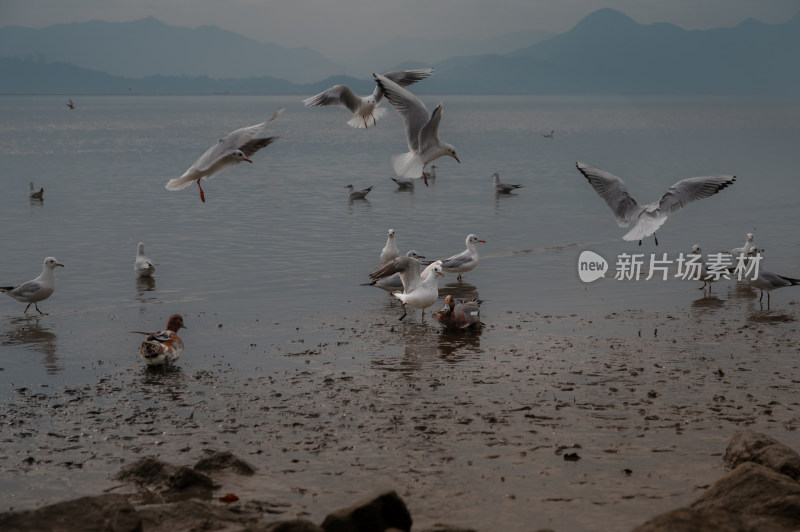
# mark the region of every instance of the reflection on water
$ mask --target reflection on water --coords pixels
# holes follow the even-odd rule
[[[480,352],[480,339],[483,328],[473,329],[449,330],[442,330],[439,336],[439,341],[437,347],[442,359],[448,362],[453,363],[469,358],[469,355]]]
[[[443,286],[440,283],[439,292],[440,299],[444,299],[447,295],[451,295],[455,298],[472,299],[478,297],[478,291],[476,286],[464,281],[459,282],[454,282],[448,283]]]
[[[9,323],[10,328],[3,333],[2,345],[9,345],[20,346],[40,352],[44,355],[42,362],[47,374],[55,374],[62,370],[58,360],[56,343],[57,337],[49,328],[41,324],[37,316],[13,318]]]
[[[714,309],[723,307],[725,305],[725,301],[715,296],[710,295],[704,296],[693,301],[692,300],[691,307],[694,309]]]
[[[148,301],[158,299],[154,296],[145,297],[145,293],[154,291],[156,287],[156,280],[152,277],[138,277],[137,275],[135,285],[137,297],[141,303],[145,303]]]
[[[35,206],[42,207],[43,205],[43,199],[33,198],[29,198],[29,203],[31,206]]]

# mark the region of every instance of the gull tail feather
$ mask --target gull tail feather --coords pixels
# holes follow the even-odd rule
[[[393,167],[397,175],[410,179],[423,177],[423,173],[424,163],[421,157],[417,154],[413,152],[407,152],[407,153],[395,155],[392,158]]]
[[[172,179],[166,184],[165,188],[168,190],[179,190],[187,187],[195,181],[197,181],[196,177],[184,175],[180,177]]]
[[[366,118],[358,114],[354,115],[347,123],[350,127],[359,128],[372,127],[385,113],[387,109],[380,107],[374,109],[371,115]],[[366,119],[366,125],[364,124]]]
[[[623,239],[627,241],[632,241],[641,240],[652,235],[663,225],[667,218],[664,216],[653,217],[648,215],[647,213],[643,213],[638,220],[636,224],[628,233],[623,236]]]

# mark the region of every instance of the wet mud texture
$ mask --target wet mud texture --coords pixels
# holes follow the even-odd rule
[[[502,321],[485,317],[486,327],[478,332],[447,333],[417,316],[399,323],[393,313],[365,318],[310,321],[297,329],[295,340],[278,345],[232,344],[233,353],[211,353],[190,344],[176,367],[163,371],[146,370],[134,354],[124,362],[93,362],[84,385],[21,387],[8,392],[2,412],[0,463],[5,510],[28,508],[84,495],[125,492],[131,488],[111,477],[126,464],[150,455],[177,465],[191,465],[216,450],[231,451],[257,468],[253,476],[223,475],[213,498],[234,492],[244,503],[261,505],[281,519],[300,517],[319,522],[327,512],[384,489],[394,489],[405,500],[418,527],[424,528],[440,522],[483,530],[598,530],[628,530],[660,513],[688,504],[720,475],[722,454],[732,434],[743,427],[764,432],[798,449],[800,336],[793,309],[729,316],[705,299],[678,314],[629,311],[593,318],[505,313]],[[189,316],[194,327],[219,327],[211,317]],[[282,370],[263,369],[258,361],[280,360]],[[139,494],[139,502],[159,502],[149,494]],[[247,370],[232,360],[247,360]]]

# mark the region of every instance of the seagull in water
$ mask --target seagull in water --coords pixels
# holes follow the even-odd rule
[[[695,244],[689,254],[690,257],[693,256],[697,258],[692,259],[693,263],[699,264],[700,268],[699,276],[698,280],[703,280],[703,285],[697,289],[699,290],[703,290],[705,296],[705,289],[708,285],[708,293],[710,297],[712,283],[718,280],[712,273],[710,276],[707,266],[703,260],[703,253],[701,248],[699,245]]]
[[[396,174],[406,178],[423,178],[427,187],[427,178],[424,172],[424,167],[429,163],[442,156],[449,156],[460,162],[455,149],[452,145],[438,140],[438,130],[442,115],[442,106],[441,102],[430,115],[422,102],[414,95],[388,78],[377,74],[373,74],[379,87],[389,101],[404,120],[409,152],[391,157]]]
[[[492,174],[495,190],[495,192],[500,193],[508,194],[519,188],[523,188],[523,185],[502,183],[500,180],[499,173],[496,172]]]
[[[386,243],[384,247],[381,251],[380,258],[381,262],[384,264],[398,257],[400,253],[396,243],[395,233],[394,229],[389,229]]]
[[[553,139],[554,137],[554,130],[550,130],[550,132],[548,133],[541,133],[544,138]]]
[[[21,285],[15,286],[0,287],[0,293],[5,293],[17,300],[24,303],[28,303],[24,312],[26,314],[31,304],[34,304],[36,310],[41,314],[45,315],[38,307],[38,302],[42,301],[50,297],[54,293],[55,287],[55,276],[54,271],[55,267],[64,267],[55,257],[48,257],[44,260],[42,272],[38,277]]]
[[[750,276],[746,280],[751,286],[760,290],[760,294],[759,303],[763,300],[764,291],[767,291],[768,301],[768,310],[770,306],[770,292],[774,289],[791,286],[800,285],[800,279],[790,278],[767,271],[759,269],[757,277],[753,280]],[[758,253],[759,249],[753,249],[748,253],[752,257]]]
[[[735,258],[741,255],[747,255],[755,248],[754,241],[754,233],[747,233],[746,237],[746,241],[743,247],[735,248],[730,251],[731,255]]]
[[[136,331],[137,334],[146,334],[147,336],[139,348],[139,354],[148,366],[153,366],[170,365],[177,361],[182,353],[184,346],[182,339],[177,334],[178,330],[185,327],[181,314],[173,314],[168,320],[167,325],[165,330],[151,333],[144,333]]]
[[[366,195],[371,191],[373,187],[371,186],[367,188],[359,190],[354,190],[353,184],[349,184],[343,187],[349,189],[348,197],[350,201],[364,199],[366,199]]]
[[[385,108],[378,107],[383,97],[383,93],[377,85],[372,94],[364,97],[358,97],[347,85],[336,85],[321,93],[302,101],[307,107],[336,105],[348,109],[354,116],[346,123],[355,128],[367,128],[370,120],[374,126],[385,112]],[[414,70],[402,70],[389,72],[383,75],[403,88],[426,78],[433,73],[433,68]]]
[[[452,330],[458,330],[468,328],[477,328],[481,325],[480,318],[480,305],[482,301],[476,298],[470,299],[455,298],[449,294],[445,297],[445,304],[436,315],[437,320],[445,329]]]
[[[424,320],[424,309],[434,304],[438,298],[438,278],[443,277],[441,261],[433,261],[421,274],[419,261],[410,255],[399,257],[369,273],[370,278],[376,281],[399,273],[404,291],[391,293],[402,302],[404,313],[399,319],[404,319],[407,314],[406,305],[416,308],[422,309],[422,316]]]
[[[256,125],[235,130],[220,140],[203,154],[181,177],[170,180],[166,185],[166,190],[179,190],[189,186],[192,181],[196,181],[200,192],[201,201],[205,202],[204,192],[200,183],[201,179],[209,180],[219,171],[228,166],[237,164],[242,161],[253,162],[249,157],[276,141],[280,136],[252,138],[258,133],[270,122],[276,118],[284,111],[281,107],[266,121]]]
[[[72,99],[70,98],[66,104],[67,108],[71,110],[75,109],[75,105]]]
[[[737,177],[728,175],[719,175],[688,178],[675,183],[658,201],[641,206],[631,197],[625,184],[620,178],[609,173],[578,161],[575,165],[592,186],[600,197],[605,200],[612,211],[620,227],[627,227],[632,220],[636,224],[622,239],[629,241],[638,240],[640,246],[643,238],[653,235],[657,246],[658,242],[655,233],[669,216],[691,202],[712,196],[733,183]]]
[[[135,273],[140,277],[151,277],[155,270],[155,266],[145,253],[143,242],[138,242],[137,253],[134,266]]]
[[[33,182],[29,182],[29,191],[28,195],[29,199],[39,200],[43,200],[44,187],[43,187],[38,190],[39,191],[35,190]]]
[[[485,240],[480,240],[475,234],[471,234],[466,237],[466,249],[460,253],[452,256],[442,261],[442,267],[446,272],[453,273],[458,273],[457,280],[462,280],[462,274],[475,268],[479,262],[479,258],[476,243],[485,243]]]
[[[398,189],[414,189],[414,180],[400,177],[392,177],[390,178],[398,187]]]

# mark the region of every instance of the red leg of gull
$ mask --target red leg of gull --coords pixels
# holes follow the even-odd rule
[[[39,309],[38,308],[38,304],[34,303],[34,304],[36,311],[43,315],[46,314],[44,313]]]
[[[423,169],[422,176],[424,180],[426,187],[428,186],[427,175],[424,170],[424,167]]]
[[[26,307],[26,308],[24,312],[24,314],[27,314],[27,312],[29,308],[32,303],[29,303]]]
[[[198,187],[200,191],[200,195],[202,203],[203,202],[205,202],[204,193],[204,192],[200,184],[200,179],[197,180]]]

